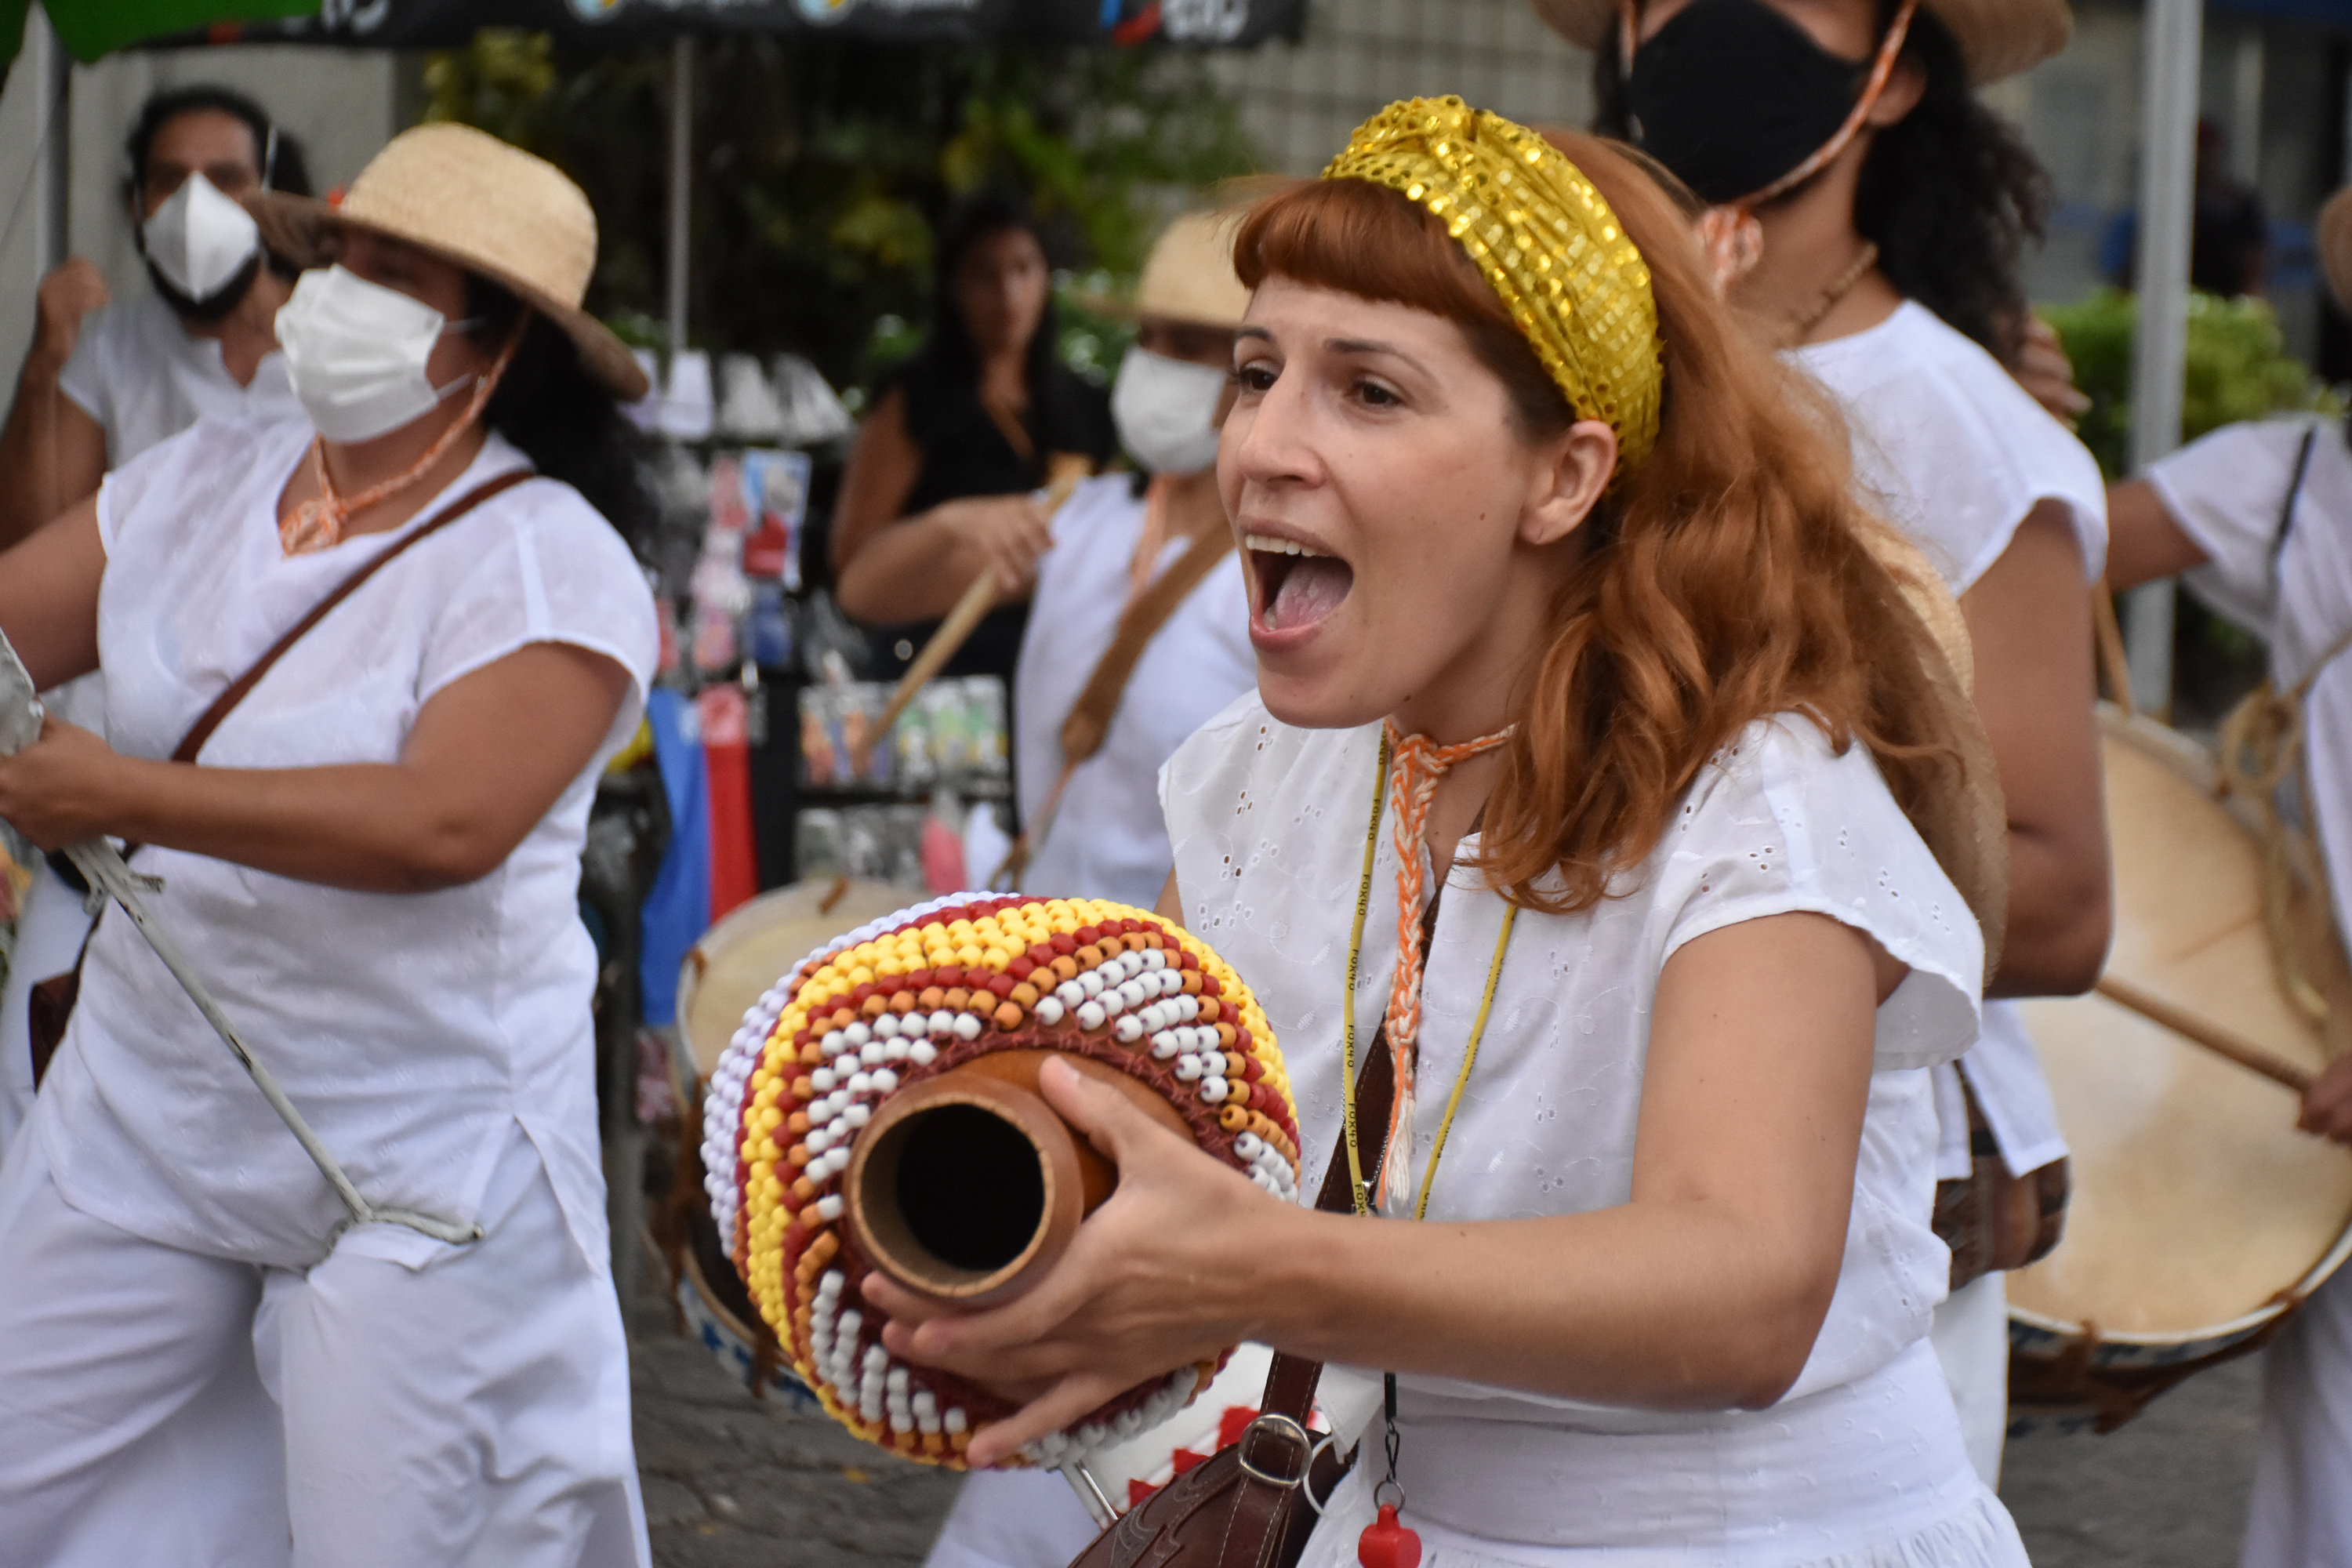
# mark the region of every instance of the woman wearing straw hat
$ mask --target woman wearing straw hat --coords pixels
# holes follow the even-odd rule
[[[1327,1498],[1300,1562],[1498,1568],[1559,1564],[2019,1568],[2015,1528],[1970,1467],[1926,1334],[1947,1261],[1929,1227],[1936,1119],[1926,1068],[1973,1038],[1983,916],[1998,925],[1998,807],[1971,779],[1984,743],[1951,663],[1878,558],[1826,400],[1738,332],[1674,206],[1634,164],[1592,137],[1544,138],[1452,99],[1396,103],[1363,125],[1321,181],[1262,202],[1236,237],[1237,272],[1253,288],[1218,472],[1248,580],[1259,683],[1172,757],[1160,784],[1177,867],[1161,901],[1246,976],[1282,1044],[1318,1210],[1273,1199],[1055,1065],[1045,1091],[1119,1166],[1118,1189],[1036,1287],[1006,1306],[947,1315],[875,1276],[864,1287],[891,1352],[992,1381],[1032,1404],[971,1439],[972,1464],[999,1463],[1136,1380],[1246,1337],[1325,1364],[1323,1404],[1356,1467]],[[1121,1562],[1167,1557],[1150,1505],[1115,1538]],[[1255,1473],[1295,1483],[1305,1443],[1261,1444]],[[1276,1389],[1296,1417],[1314,1371]],[[1177,1482],[1167,1517],[1208,1498]]]
[[[630,1438],[625,1345],[610,1275],[593,1086],[593,951],[576,919],[577,862],[599,766],[635,728],[656,646],[649,593],[621,532],[645,514],[614,403],[644,390],[626,350],[579,308],[596,250],[585,196],[551,166],[473,131],[435,124],[396,137],[334,206],[277,195],[252,201],[273,251],[309,263],[277,325],[307,418],[205,422],[145,454],[0,562],[0,624],[43,685],[102,667],[109,690],[106,738],[52,721],[37,744],[0,763],[0,812],[46,847],[107,833],[138,843],[133,868],[163,879],[153,910],[365,1199],[479,1234],[456,1245],[399,1224],[347,1226],[334,1192],[125,919],[102,918],[86,952],[78,1000],[33,1118],[0,1173],[0,1534],[12,1559],[47,1564],[283,1563],[642,1563],[647,1555]]]
[[[2104,489],[2094,459],[2015,380],[2031,339],[2018,255],[2047,205],[2043,177],[2018,136],[1972,93],[2057,51],[2072,31],[2064,0],[1535,0],[1549,21],[1596,52],[1604,127],[1630,134],[1709,205],[1700,223],[1730,300],[1836,395],[1854,429],[1857,468],[1889,516],[1924,547],[1963,603],[1975,643],[1975,696],[1999,761],[2010,823],[2008,937],[1987,984],[1991,998],[2077,993],[2095,980],[2109,938],[2108,866],[2095,730],[2087,585],[2099,579],[2105,546]],[[2006,1426],[2007,1321],[2001,1274],[2054,1237],[2067,1152],[2038,1058],[2013,1002],[1988,1005],[1982,1038],[1958,1066],[1940,1072],[1947,1238],[1956,1243],[1954,1293],[1938,1314],[1937,1340],[1981,1474],[1994,1480]],[[2051,1222],[1986,1246],[1989,1188],[2010,1180],[2029,1184],[2023,1208]],[[2000,1156],[1972,1169],[1978,1121]]]
[[[1003,595],[1015,598],[1034,574],[1015,680],[1016,768],[1026,834],[1016,884],[1035,893],[1150,904],[1172,865],[1152,787],[1160,766],[1184,738],[1253,683],[1242,578],[1215,487],[1216,414],[1228,383],[1233,338],[1248,298],[1231,268],[1234,213],[1194,213],[1174,219],[1149,254],[1132,304],[1116,307],[1138,319],[1138,335],[1116,378],[1110,405],[1121,446],[1150,478],[1114,474],[1081,483],[1052,519],[1041,550],[1004,570]],[[992,559],[951,521],[918,519],[879,533],[844,571],[837,589],[844,607],[863,620],[889,623],[937,615]]]
[[[2202,600],[2267,643],[2273,690],[2296,694],[2298,712],[2289,727],[2302,763],[2295,776],[2329,891],[2338,934],[2352,923],[2352,661],[2344,658],[2352,640],[2352,430],[2342,422],[2296,416],[2224,426],[2160,461],[2143,478],[2112,489],[2109,583],[2119,589],[2178,574]],[[2352,1533],[2352,1284],[2338,1277],[2322,1287],[2266,1352],[2264,1398],[2243,1563],[2246,1568],[2289,1568],[2344,1562]],[[2302,1130],[2352,1145],[2352,1055],[2323,1072],[2304,1099]],[[2317,223],[2322,264],[2336,304],[2352,310],[2352,188],[2327,201]]]

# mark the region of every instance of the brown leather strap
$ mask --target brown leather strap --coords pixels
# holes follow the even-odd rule
[[[347,576],[268,649],[239,678],[222,691],[192,727],[171,756],[173,762],[192,763],[218,727],[297,642],[373,574],[413,546],[457,521],[495,496],[537,475],[530,469],[518,469],[495,477],[465,494],[447,508],[391,544]]]
[[[1092,756],[1104,742],[1118,703],[1148,644],[1184,600],[1234,548],[1231,530],[1221,527],[1194,540],[1183,554],[1128,605],[1113,641],[1101,658],[1060,731],[1065,767],[1073,767]]]

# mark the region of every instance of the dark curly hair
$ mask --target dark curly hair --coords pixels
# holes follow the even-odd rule
[[[545,317],[533,313],[525,329],[522,342],[485,408],[485,423],[523,452],[541,473],[572,485],[635,548],[642,552],[657,520],[644,466],[645,438],[629,424],[614,395],[590,377],[572,338]],[[513,292],[480,275],[468,272],[466,279],[471,338],[488,353],[499,351],[525,306]]]
[[[1900,122],[1877,130],[1861,167],[1854,205],[1855,228],[1880,247],[1879,265],[1895,287],[2008,364],[2022,343],[2028,309],[2021,269],[2026,242],[2042,239],[2051,202],[2048,176],[2016,129],[1981,103],[1971,91],[1959,47],[1948,28],[1924,6],[1913,17],[1900,57],[1922,71],[1927,85],[1918,104]],[[1622,138],[1627,130],[1622,69],[1614,48],[1595,51],[1596,130]],[[1879,36],[1891,22],[1897,0],[1877,0]]]

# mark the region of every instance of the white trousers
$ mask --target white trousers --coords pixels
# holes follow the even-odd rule
[[[1095,1540],[1100,1530],[1066,1480],[1058,1472],[1029,1470],[978,1471],[969,1475],[926,1560],[926,1568],[1065,1568]]]
[[[79,897],[39,860],[19,917],[5,986],[0,986],[0,1157],[5,1156],[30,1114],[34,1093],[27,1010],[30,992],[34,984],[71,969],[90,923]]]
[[[2352,1568],[2352,1277],[2340,1272],[2315,1293],[2265,1352],[2263,1401],[2243,1558],[2244,1568]]]
[[[21,1137],[0,1168],[0,1557],[46,1568],[642,1568],[650,1561],[631,1440],[625,1342],[610,1279],[582,1259],[534,1148],[518,1129],[498,1163],[483,1207],[484,1242],[444,1250],[418,1269],[369,1255],[370,1228],[350,1231],[328,1259],[303,1274],[195,1254],[145,1240],[75,1210],[58,1194],[39,1137]]]
[[[1950,1294],[1935,1310],[1930,1338],[1959,1417],[1964,1445],[1971,1464],[1989,1490],[1997,1491],[2008,1421],[2008,1376],[2010,1350],[2004,1275],[1991,1271]]]

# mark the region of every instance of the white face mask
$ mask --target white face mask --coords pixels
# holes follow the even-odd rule
[[[1138,347],[1126,353],[1115,382],[1110,406],[1118,434],[1125,450],[1150,472],[1181,475],[1201,472],[1215,464],[1220,437],[1213,420],[1228,377],[1223,369],[1171,359]]]
[[[430,381],[426,363],[440,335],[451,326],[439,311],[394,289],[372,282],[338,266],[303,272],[276,320],[276,331],[296,394],[320,435],[338,444],[372,440],[414,421],[475,379],[469,376],[437,390]]]
[[[208,305],[252,260],[261,247],[256,220],[235,200],[224,194],[201,173],[192,173],[142,226],[141,239],[146,258],[170,285],[193,304]]]

